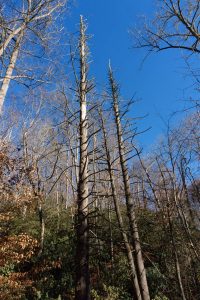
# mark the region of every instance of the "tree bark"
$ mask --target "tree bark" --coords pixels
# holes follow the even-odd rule
[[[9,35],[5,41],[0,44],[0,57],[3,56],[4,53],[6,49],[11,41],[16,35],[21,34],[24,30],[26,26],[27,25],[23,24],[21,26],[17,28],[11,33]]]
[[[135,266],[134,259],[132,254],[132,250],[126,233],[124,230],[124,226],[117,195],[114,179],[114,176],[112,168],[110,152],[107,142],[107,135],[104,123],[104,120],[101,112],[99,112],[99,113],[101,120],[101,124],[103,132],[104,145],[106,154],[106,158],[110,180],[111,187],[113,200],[114,202],[115,210],[118,222],[119,227],[122,237],[126,249],[126,253],[131,273],[131,278],[133,285],[133,289],[135,293],[136,297],[137,300],[142,300],[142,297],[139,284]]]
[[[122,128],[121,124],[119,108],[118,101],[118,87],[115,82],[113,77],[113,73],[111,68],[109,65],[109,78],[112,97],[112,102],[115,119],[115,122],[117,131],[118,147],[121,167],[123,180],[125,195],[127,209],[127,213],[129,220],[132,238],[134,246],[137,270],[138,274],[138,278],[142,293],[143,300],[150,300],[148,285],[146,275],[146,271],[144,265],[140,242],[139,235],[136,218],[134,209],[134,205],[133,200],[131,195],[129,175],[127,166],[126,161],[125,148],[123,140]]]
[[[22,30],[17,38],[13,51],[11,55],[10,61],[6,71],[6,73],[1,86],[0,91],[0,116],[2,113],[3,106],[5,99],[9,86],[16,63],[19,52],[20,46],[23,36],[23,32]]]
[[[80,86],[79,90],[80,110],[80,148],[79,176],[78,187],[78,204],[77,227],[77,232],[76,267],[76,276],[75,299],[78,300],[89,300],[90,296],[90,291],[89,287],[90,283],[89,276],[89,246],[88,219],[88,135],[87,112],[87,105],[86,101],[87,87],[87,66],[86,59],[87,55],[86,42],[86,36],[85,34],[86,28],[81,15],[80,26]]]

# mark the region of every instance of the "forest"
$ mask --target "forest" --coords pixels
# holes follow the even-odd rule
[[[106,63],[107,72],[103,75],[107,85],[96,86],[95,75],[91,70],[94,59],[90,46],[94,38],[87,16],[80,16],[76,32],[70,32],[67,27],[68,14],[74,9],[74,0],[0,0],[0,204],[0,299],[5,300],[68,300],[72,299],[79,300],[200,300],[200,106],[199,102],[200,78],[199,64],[200,52],[200,0],[159,0],[153,7],[154,15],[152,20],[147,20],[136,28],[129,31],[131,51],[144,51],[147,57],[168,51],[177,52],[183,62],[188,65],[196,97],[191,96],[186,107],[180,106],[179,117],[173,125],[167,122],[165,133],[145,150],[140,142],[148,129],[143,126],[146,117],[137,112],[137,99],[131,95],[129,99],[123,95],[118,73],[120,69],[112,64],[112,57]]]

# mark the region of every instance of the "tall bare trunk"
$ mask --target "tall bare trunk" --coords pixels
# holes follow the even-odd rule
[[[86,34],[85,36],[86,27],[83,21],[83,19],[81,16],[80,25],[80,85],[79,89],[80,111],[80,155],[79,170],[78,193],[78,204],[77,227],[77,232],[76,267],[76,277],[75,300],[89,300],[90,296],[89,285],[89,257],[88,224],[88,135],[87,112],[87,105],[86,101],[87,87],[87,66],[86,59],[87,55],[86,40]]]
[[[17,38],[13,51],[11,55],[9,64],[7,68],[6,73],[1,86],[0,91],[0,114],[2,114],[3,105],[5,100],[5,99],[9,86],[16,63],[19,52],[20,46],[23,36],[23,32],[22,30]]]
[[[109,65],[109,78],[112,96],[113,105],[113,109],[115,117],[115,122],[117,130],[118,146],[121,167],[124,186],[125,196],[127,208],[127,213],[129,220],[131,232],[135,250],[135,255],[138,274],[138,279],[142,290],[142,294],[143,300],[150,300],[149,292],[144,264],[141,248],[137,223],[134,208],[134,203],[131,194],[130,183],[127,164],[126,163],[125,146],[123,140],[122,128],[121,124],[119,108],[118,101],[118,87],[115,82],[113,77],[113,73],[111,68]]]
[[[132,250],[126,233],[124,230],[124,226],[117,195],[114,179],[114,176],[112,168],[110,151],[107,142],[107,135],[103,117],[101,112],[99,112],[101,120],[101,124],[102,126],[104,143],[106,155],[106,158],[108,169],[110,180],[111,187],[112,191],[112,195],[114,203],[117,218],[119,227],[125,247],[130,270],[131,272],[131,278],[133,285],[133,290],[135,291],[136,299],[138,300],[142,300],[142,298],[139,284],[135,266],[134,259],[132,254]]]

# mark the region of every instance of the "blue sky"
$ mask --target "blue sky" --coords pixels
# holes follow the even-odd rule
[[[129,32],[131,28],[138,27],[142,20],[141,16],[152,17],[156,10],[155,0],[142,0],[138,1],[130,0],[74,0],[69,12],[65,14],[65,26],[69,33],[77,32],[79,28],[80,15],[83,15],[88,24],[88,33],[92,35],[90,42],[91,58],[92,62],[90,66],[90,70],[91,78],[95,77],[95,81],[97,90],[101,90],[107,86],[107,73],[108,61],[110,59],[118,81],[121,87],[121,92],[125,99],[130,98],[136,94],[136,98],[141,100],[133,108],[131,112],[132,116],[143,116],[147,114],[149,115],[138,124],[141,131],[151,127],[146,133],[138,137],[139,141],[146,149],[155,143],[157,138],[165,132],[165,122],[174,111],[181,110],[186,104],[185,100],[196,96],[194,90],[192,78],[187,75],[186,65],[181,57],[185,54],[175,50],[151,54],[143,63],[144,58],[147,54],[147,50],[141,49],[133,49],[133,38]],[[177,124],[184,115],[179,113],[176,117]],[[14,104],[12,99],[7,98],[6,105]],[[19,85],[17,91],[21,91],[21,89]],[[8,92],[11,96],[12,89]]]
[[[90,68],[91,76],[95,76],[97,85],[100,87],[106,85],[107,75],[107,68],[108,60],[111,59],[112,65],[116,73],[117,78],[121,86],[121,91],[125,97],[132,97],[136,92],[136,97],[142,100],[133,109],[132,114],[137,115],[141,115],[148,114],[148,117],[142,122],[141,127],[143,129],[152,126],[151,130],[139,137],[140,142],[145,146],[152,145],[158,136],[166,129],[163,120],[167,120],[170,114],[184,107],[184,100],[193,95],[192,81],[190,76],[186,76],[186,67],[181,57],[183,53],[173,50],[152,55],[142,64],[146,51],[139,49],[133,49],[133,40],[128,31],[132,27],[138,26],[141,20],[141,16],[145,15],[150,18],[155,12],[155,2],[151,0],[136,1],[130,0],[77,0],[67,17],[66,25],[69,31],[73,32],[77,31],[80,13],[86,18],[88,23],[88,33],[93,35],[90,46],[92,57],[92,63]],[[179,114],[176,118],[180,119]]]

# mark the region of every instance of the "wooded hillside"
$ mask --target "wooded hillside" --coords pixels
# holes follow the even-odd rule
[[[147,149],[143,149],[138,140],[149,129],[144,127],[145,117],[137,114],[137,99],[123,97],[118,80],[118,73],[111,61],[107,62],[106,86],[98,87],[90,70],[91,62],[90,44],[93,38],[87,20],[81,15],[78,33],[66,35],[65,23],[70,3],[64,0],[0,0],[0,115],[0,230],[0,300],[30,299],[123,300],[200,300],[200,115],[198,99],[191,99],[185,112],[180,106],[181,116],[175,125],[167,124],[165,135],[158,139]],[[132,34],[133,45],[138,49],[145,47],[147,51],[182,50],[187,57],[193,56],[191,67],[197,96],[199,92],[199,73],[196,67],[199,62],[199,48],[200,36],[199,27],[200,1],[162,0],[155,21]]]

